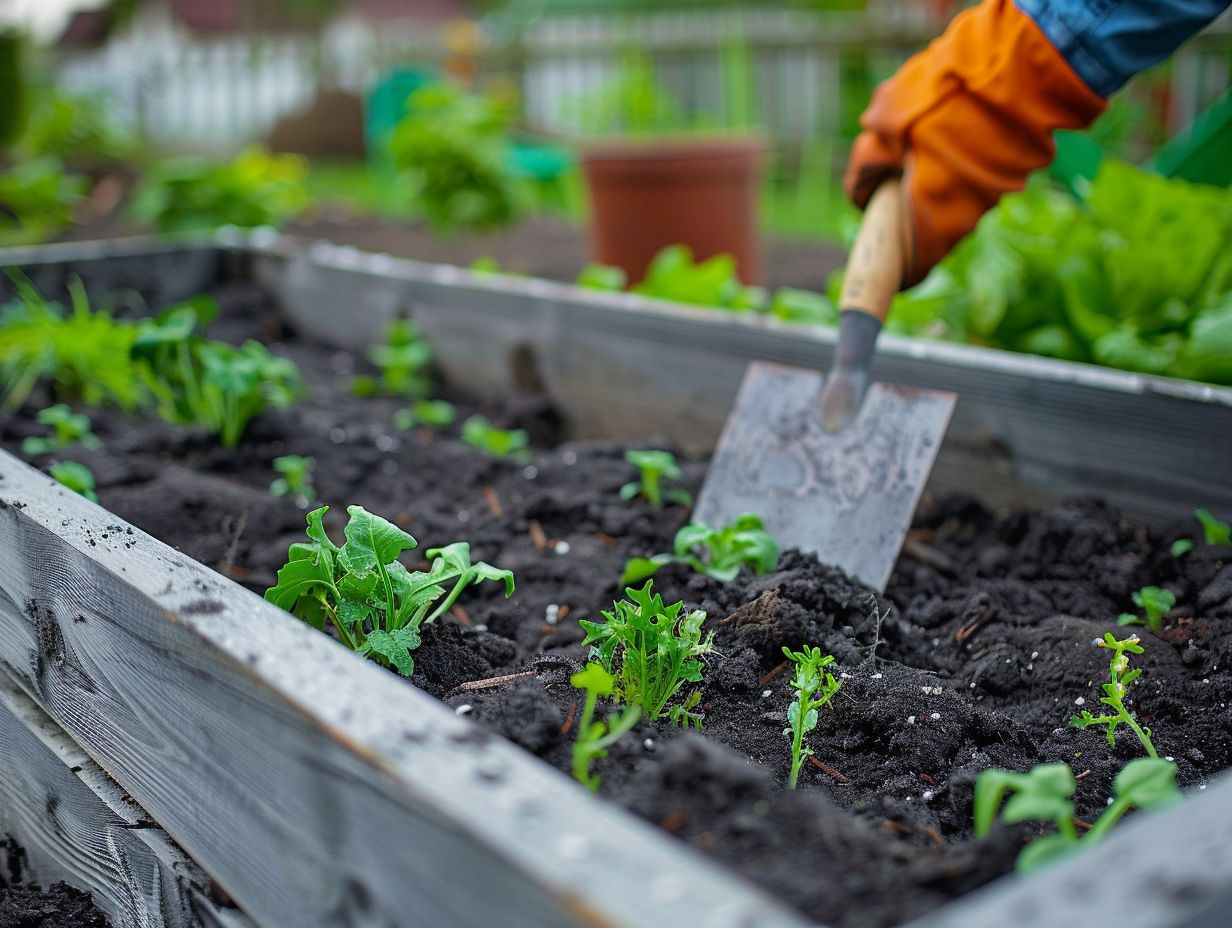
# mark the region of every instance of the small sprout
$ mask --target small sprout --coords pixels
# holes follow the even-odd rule
[[[77,443],[88,450],[98,450],[102,444],[92,432],[90,419],[84,414],[74,413],[67,404],[56,404],[38,412],[36,418],[39,423],[53,427],[53,435],[49,437],[28,437],[21,442],[21,449],[24,454],[31,456],[42,455],[65,449]]]
[[[627,275],[623,268],[595,263],[589,263],[583,267],[579,274],[576,282],[579,287],[596,290],[612,292],[619,292],[625,289],[627,282]]]
[[[737,576],[741,567],[746,566],[759,576],[771,573],[777,564],[779,555],[778,545],[764,529],[764,523],[756,515],[744,514],[723,529],[714,529],[702,523],[692,523],[684,526],[675,535],[672,554],[661,554],[648,558],[632,558],[627,563],[621,581],[622,585],[636,583],[652,575],[661,567],[670,563],[685,563],[695,571],[727,583]],[[699,548],[705,557],[696,555]]]
[[[625,460],[639,469],[640,479],[624,485],[620,491],[621,498],[627,500],[640,495],[653,506],[660,507],[665,499],[686,506],[692,505],[693,497],[687,492],[678,488],[663,489],[664,479],[678,481],[683,476],[674,455],[669,452],[660,450],[630,450],[625,452]]]
[[[713,631],[703,635],[702,627],[707,615],[700,609],[683,614],[684,602],[665,607],[662,598],[652,593],[652,580],[640,590],[626,589],[627,599],[614,602],[613,611],[603,611],[604,622],[579,621],[586,635],[581,645],[591,647],[589,656],[615,677],[613,693],[617,699],[626,705],[639,707],[648,720],[657,721],[666,714],[671,722],[681,727],[701,727],[701,715],[695,711],[700,702],[700,690],[693,690],[681,701],[669,707],[687,683],[701,683],[703,667],[702,658],[713,650]]]
[[[835,662],[832,655],[823,656],[819,648],[807,646],[802,651],[794,652],[784,646],[783,653],[796,667],[790,685],[797,692],[787,711],[788,727],[784,729],[783,734],[792,738],[792,761],[788,784],[789,789],[796,789],[799,772],[805,759],[814,753],[811,748],[804,745],[803,736],[815,728],[818,720],[818,710],[827,704],[840,689],[841,683],[826,668]]]
[[[1232,525],[1216,518],[1212,513],[1201,507],[1193,512],[1203,529],[1204,538],[1206,545],[1232,545]]]
[[[456,416],[456,409],[449,401],[422,399],[416,401],[406,408],[396,411],[393,418],[393,425],[400,430],[408,430],[421,425],[431,427],[442,427],[452,424]]]
[[[47,472],[59,483],[84,497],[91,502],[99,502],[95,491],[96,487],[94,474],[86,465],[73,461],[59,461],[51,464]]]
[[[1084,846],[1098,842],[1129,811],[1135,808],[1150,811],[1180,802],[1182,795],[1175,782],[1177,768],[1172,762],[1153,757],[1131,760],[1118,774],[1114,781],[1115,797],[1083,838],[1079,839],[1075,826],[1072,798],[1077,783],[1071,769],[1064,763],[1040,764],[1026,774],[998,769],[983,770],[976,779],[974,796],[974,831],[978,838],[989,834],[1003,799],[1011,794],[1002,811],[1002,820],[1010,824],[1028,821],[1052,822],[1058,828],[1055,833],[1035,839],[1020,852],[1016,864],[1019,871],[1028,872]]]
[[[1144,624],[1157,633],[1161,631],[1163,617],[1176,605],[1176,597],[1169,589],[1152,586],[1147,586],[1132,594],[1132,601],[1146,612],[1143,617],[1128,613],[1122,613],[1118,618],[1118,625],[1123,626],[1135,624]]]
[[[474,273],[482,275],[498,274],[502,272],[501,266],[498,260],[492,256],[481,256],[470,263],[467,269]]]
[[[462,425],[461,436],[463,441],[480,450],[497,457],[508,457],[523,463],[530,462],[528,433],[523,429],[505,430],[494,427],[487,418],[481,415],[472,415]]]
[[[344,645],[374,661],[411,677],[415,667],[411,652],[421,644],[420,629],[449,610],[466,587],[485,580],[503,582],[506,598],[514,592],[513,573],[471,560],[469,543],[461,542],[425,552],[432,566],[428,572],[410,571],[397,559],[403,552],[417,547],[417,540],[397,526],[356,506],[349,506],[344,546],[336,546],[326,532],[322,521],[329,507],[321,507],[307,514],[307,534],[311,542],[291,544],[286,565],[278,571],[277,584],[265,591],[266,599],[320,630],[328,619]]]
[[[356,377],[352,383],[352,392],[360,397],[381,396],[407,397],[413,399],[425,396],[431,388],[431,366],[434,356],[433,349],[422,336],[418,327],[408,320],[396,320],[388,327],[385,344],[371,346],[364,355],[380,371],[377,377],[366,376]]]
[[[1193,539],[1184,538],[1174,541],[1170,547],[1170,552],[1171,556],[1179,558],[1193,549],[1194,543]]]
[[[312,480],[314,462],[313,458],[296,455],[285,455],[274,459],[272,465],[275,471],[282,475],[274,480],[270,486],[270,493],[276,497],[291,496],[297,500],[309,502],[315,498],[315,490]]]
[[[1099,701],[1115,710],[1114,714],[1096,716],[1085,709],[1070,718],[1070,726],[1082,729],[1104,725],[1109,748],[1115,747],[1115,731],[1122,724],[1127,725],[1135,734],[1151,758],[1158,756],[1150,737],[1150,730],[1142,727],[1123,704],[1130,684],[1140,676],[1141,668],[1129,669],[1129,654],[1140,654],[1145,653],[1136,634],[1119,641],[1109,632],[1101,639],[1095,639],[1092,643],[1097,647],[1109,649],[1113,652],[1109,667],[1110,682],[1101,685],[1105,694]]]
[[[572,750],[572,771],[574,778],[594,792],[600,787],[600,776],[590,773],[591,764],[606,756],[607,748],[624,736],[641,719],[642,711],[638,705],[628,706],[617,718],[594,722],[593,716],[598,698],[612,696],[615,683],[610,673],[599,664],[591,661],[583,671],[572,675],[570,681],[573,686],[586,692],[584,706],[578,723],[577,738]]]

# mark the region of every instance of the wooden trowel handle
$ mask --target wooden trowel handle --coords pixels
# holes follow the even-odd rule
[[[895,177],[882,182],[870,198],[848,260],[839,306],[840,311],[858,311],[872,316],[884,323],[894,296],[900,288],[904,275],[907,238],[906,218],[901,196],[901,181]]]

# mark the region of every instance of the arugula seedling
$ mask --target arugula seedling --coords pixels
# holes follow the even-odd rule
[[[421,644],[420,628],[448,611],[466,587],[484,580],[504,582],[506,598],[514,593],[514,574],[482,562],[471,562],[469,543],[460,542],[426,552],[431,565],[429,572],[409,571],[397,558],[418,545],[412,535],[358,506],[349,506],[344,546],[334,545],[323,526],[327,505],[306,514],[308,542],[291,544],[286,565],[278,571],[277,584],[265,592],[266,599],[320,630],[328,619],[344,645],[374,661],[411,677],[415,667],[411,652]]]
[[[57,404],[39,411],[36,417],[38,422],[53,427],[53,435],[49,437],[29,437],[24,439],[21,444],[22,453],[32,456],[41,455],[64,449],[75,444],[81,444],[85,449],[98,450],[102,444],[92,432],[90,419],[84,414],[74,413],[67,404]]]
[[[983,770],[976,779],[974,796],[974,833],[979,838],[989,834],[1001,803],[1008,792],[1010,796],[1002,811],[1002,819],[1010,824],[1028,821],[1046,821],[1056,824],[1057,832],[1033,840],[1020,852],[1016,862],[1017,870],[1028,872],[1084,846],[1098,842],[1129,811],[1135,808],[1148,811],[1166,807],[1182,800],[1182,795],[1175,782],[1177,768],[1172,762],[1153,757],[1131,760],[1114,779],[1114,798],[1083,838],[1078,837],[1074,822],[1074,809],[1071,799],[1076,788],[1076,781],[1071,769],[1064,763],[1041,764],[1024,774],[998,769]]]
[[[1207,509],[1201,508],[1194,510],[1194,516],[1199,522],[1203,530],[1203,540],[1208,545],[1232,545],[1232,525],[1217,518]],[[1179,557],[1194,549],[1195,542],[1187,537],[1174,541],[1169,551],[1173,557]]]
[[[671,722],[679,726],[701,728],[701,715],[694,711],[700,702],[700,690],[693,690],[680,703],[668,708],[687,683],[701,683],[704,656],[713,650],[714,631],[703,635],[702,627],[707,615],[700,609],[683,614],[684,602],[665,607],[662,597],[652,593],[652,580],[640,590],[626,589],[627,599],[614,602],[612,611],[602,611],[603,622],[579,621],[586,635],[581,645],[590,647],[590,658],[599,662],[615,678],[614,693],[623,704],[639,706],[649,720],[657,721],[666,714]]]
[[[1137,635],[1119,641],[1108,631],[1102,639],[1094,639],[1093,645],[1113,651],[1109,669],[1110,681],[1102,686],[1105,695],[1100,698],[1101,703],[1114,709],[1116,713],[1097,716],[1085,709],[1070,718],[1070,726],[1082,729],[1104,725],[1109,748],[1115,747],[1115,730],[1122,724],[1127,725],[1134,733],[1150,757],[1157,757],[1157,753],[1151,741],[1150,730],[1142,727],[1124,705],[1124,699],[1129,685],[1141,675],[1141,668],[1129,669],[1129,654],[1144,654]]]
[[[298,455],[284,455],[274,459],[272,463],[273,469],[281,475],[270,484],[270,492],[274,497],[291,496],[298,501],[309,502],[314,499],[316,494],[312,481],[312,477],[315,461],[311,458]]]
[[[352,390],[358,396],[388,396],[421,398],[431,390],[431,368],[434,352],[416,325],[408,320],[396,320],[388,326],[385,344],[371,346],[365,353],[366,357],[379,371],[378,377],[362,376],[353,379]]]
[[[97,503],[96,486],[94,474],[87,466],[74,461],[59,461],[51,464],[48,469],[48,473],[59,483],[84,497],[89,501]]]
[[[630,450],[625,452],[625,460],[639,469],[640,479],[624,485],[620,491],[621,499],[628,500],[640,494],[647,502],[656,507],[661,507],[664,499],[686,506],[692,505],[693,498],[688,492],[678,488],[670,488],[664,491],[663,480],[680,480],[682,473],[673,454],[660,450]]]
[[[693,570],[723,582],[729,582],[737,576],[741,566],[747,566],[759,576],[771,573],[777,564],[779,555],[778,545],[764,529],[764,522],[754,514],[744,514],[723,529],[714,529],[702,523],[691,523],[681,528],[675,536],[672,554],[661,554],[648,558],[633,558],[628,561],[621,579],[621,585],[635,583],[652,575],[662,566],[676,562],[688,564]],[[703,549],[704,559],[694,552]]]
[[[456,416],[455,407],[446,401],[422,399],[415,401],[411,406],[394,412],[393,422],[396,428],[406,430],[422,425],[432,427],[442,427],[452,424]]]
[[[1128,613],[1122,613],[1116,622],[1121,626],[1144,624],[1157,633],[1161,631],[1163,618],[1176,604],[1176,597],[1169,589],[1147,585],[1132,594],[1132,602],[1144,610],[1144,617]]]
[[[823,655],[818,647],[805,646],[801,652],[794,652],[784,646],[783,653],[794,665],[795,669],[790,685],[795,691],[795,698],[787,710],[788,727],[784,729],[783,734],[792,738],[792,758],[788,789],[796,789],[799,772],[805,759],[815,752],[803,743],[804,735],[815,729],[818,719],[818,710],[827,704],[839,691],[841,684],[827,668],[835,662],[832,655]]]
[[[593,715],[598,698],[613,695],[614,681],[610,673],[597,663],[591,662],[582,671],[571,676],[570,682],[575,687],[586,691],[584,706],[578,723],[577,738],[572,749],[572,775],[590,790],[597,791],[600,784],[600,776],[590,773],[590,767],[596,761],[606,756],[607,749],[622,737],[640,720],[642,713],[640,706],[629,706],[617,717],[602,721],[593,721]]]
[[[521,462],[529,462],[529,434],[523,429],[505,430],[494,427],[486,417],[477,414],[471,416],[462,424],[461,437],[464,442],[488,454],[499,457],[508,457]]]

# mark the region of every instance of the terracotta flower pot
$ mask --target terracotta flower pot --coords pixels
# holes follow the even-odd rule
[[[648,264],[660,249],[671,244],[688,244],[699,261],[725,251],[735,256],[739,275],[744,283],[760,283],[762,270],[757,218],[759,168],[765,145],[759,138],[729,137],[639,141],[622,140],[588,143],[580,154],[591,205],[591,252],[594,261],[623,268],[633,283],[641,280]]]

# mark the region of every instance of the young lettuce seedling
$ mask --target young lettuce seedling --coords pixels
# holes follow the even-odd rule
[[[690,493],[678,488],[663,489],[663,480],[680,480],[682,473],[673,454],[660,450],[630,450],[625,452],[625,460],[639,469],[640,479],[624,485],[620,491],[621,499],[629,500],[640,494],[647,502],[656,507],[662,506],[664,499],[686,506],[692,505],[693,498]]]
[[[778,563],[779,552],[777,543],[764,529],[764,523],[756,515],[744,514],[723,529],[714,529],[702,523],[692,523],[681,528],[674,538],[673,553],[656,555],[650,558],[633,558],[628,561],[621,579],[622,585],[636,583],[652,575],[662,566],[676,562],[688,564],[693,570],[723,582],[729,582],[737,576],[741,566],[747,566],[759,576],[772,572]],[[700,557],[694,552],[700,548],[706,556]]]
[[[379,371],[378,377],[363,376],[354,378],[352,389],[356,395],[365,397],[382,395],[418,398],[425,396],[431,388],[430,370],[434,352],[415,324],[407,320],[396,320],[388,327],[385,344],[371,346],[365,353],[367,358]]]
[[[349,506],[344,546],[335,545],[324,530],[323,519],[329,507],[321,507],[306,515],[309,543],[291,544],[286,565],[278,571],[277,584],[266,591],[264,598],[320,630],[328,619],[345,646],[409,677],[415,669],[411,652],[421,644],[420,628],[448,611],[466,587],[484,580],[504,582],[506,598],[514,592],[513,574],[482,562],[471,563],[469,543],[461,542],[426,552],[431,565],[429,572],[410,571],[397,560],[402,553],[417,546],[416,539],[393,524],[357,506]]]
[[[1106,737],[1110,748],[1115,747],[1115,730],[1122,724],[1127,725],[1134,733],[1151,758],[1158,757],[1150,737],[1150,730],[1142,727],[1124,705],[1124,699],[1129,685],[1141,675],[1141,668],[1129,669],[1129,654],[1144,654],[1137,634],[1123,640],[1117,640],[1109,631],[1103,638],[1092,641],[1095,646],[1112,650],[1112,656],[1109,667],[1110,682],[1101,686],[1105,694],[1099,701],[1115,710],[1114,714],[1095,716],[1085,709],[1070,718],[1070,726],[1082,729],[1100,726],[1106,727]]]
[[[85,465],[72,461],[53,462],[48,469],[48,473],[59,483],[89,500],[97,503],[98,499],[95,490],[96,486],[93,472]]]
[[[1138,624],[1144,624],[1157,633],[1161,631],[1163,618],[1176,604],[1176,597],[1169,589],[1152,586],[1146,586],[1132,594],[1132,602],[1144,610],[1144,617],[1128,613],[1122,613],[1118,618],[1118,625],[1123,626]]]
[[[805,759],[815,752],[803,743],[804,735],[815,729],[818,719],[818,710],[827,704],[840,689],[841,683],[826,668],[835,662],[832,655],[823,656],[819,648],[807,646],[802,651],[794,652],[784,646],[783,653],[796,667],[790,685],[797,692],[787,711],[788,727],[784,729],[783,734],[792,738],[792,761],[788,784],[789,789],[796,789],[799,772]]]
[[[393,425],[400,430],[408,430],[421,425],[431,427],[442,427],[452,424],[456,416],[455,407],[446,401],[422,399],[416,401],[406,408],[396,411],[393,418]]]
[[[494,427],[487,418],[481,415],[472,415],[462,424],[461,437],[464,442],[488,454],[498,457],[508,457],[521,462],[530,461],[528,432],[520,429],[505,430]]]
[[[1203,540],[1208,545],[1232,545],[1232,525],[1217,518],[1208,510],[1201,508],[1194,510],[1194,516],[1199,522],[1203,530]],[[1193,549],[1195,542],[1187,537],[1174,541],[1170,549],[1172,556],[1179,557]]]
[[[605,756],[608,748],[622,737],[640,720],[642,713],[640,706],[629,706],[617,717],[602,721],[594,721],[593,716],[598,698],[611,696],[614,689],[614,681],[610,673],[597,663],[591,662],[580,672],[572,675],[570,682],[573,686],[586,692],[583,710],[578,723],[577,738],[572,750],[572,773],[575,778],[592,791],[597,791],[600,784],[600,776],[590,773],[591,764]]]
[[[315,498],[315,489],[312,482],[314,463],[313,458],[297,455],[284,455],[274,459],[272,463],[274,470],[280,474],[270,485],[270,492],[274,497],[291,496],[298,501],[309,502]]]
[[[102,444],[92,432],[90,419],[84,414],[74,413],[67,404],[57,404],[39,411],[36,417],[38,422],[52,427],[53,435],[49,437],[28,437],[21,442],[22,453],[32,456],[47,454],[78,444],[87,449],[98,450]]]
[[[595,263],[588,263],[581,269],[575,283],[581,288],[610,292],[619,292],[625,289],[627,282],[627,275],[623,268]]]
[[[590,658],[597,661],[615,678],[614,694],[624,705],[639,706],[649,721],[657,721],[666,714],[672,723],[681,727],[701,727],[701,715],[694,711],[700,702],[700,690],[693,690],[679,703],[669,706],[686,684],[702,682],[703,657],[713,650],[713,631],[703,635],[702,627],[707,615],[700,609],[683,614],[684,602],[665,607],[662,597],[652,593],[652,580],[640,590],[626,589],[627,599],[614,602],[612,612],[604,611],[602,623],[579,620],[586,635],[581,646],[590,646]]]
[[[1024,774],[998,769],[983,770],[976,779],[974,796],[974,832],[977,837],[988,836],[1004,796],[1011,794],[1002,811],[1002,819],[1010,824],[1028,821],[1046,821],[1056,824],[1056,833],[1035,839],[1019,853],[1016,865],[1021,872],[1030,871],[1077,849],[1098,842],[1131,809],[1154,810],[1179,802],[1182,795],[1175,782],[1177,769],[1174,763],[1153,757],[1131,760],[1118,774],[1114,781],[1115,797],[1083,838],[1079,840],[1074,823],[1074,809],[1071,799],[1077,785],[1071,769],[1064,763],[1041,764]]]

